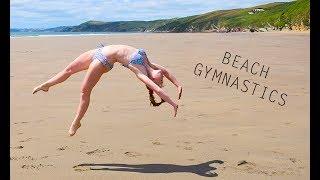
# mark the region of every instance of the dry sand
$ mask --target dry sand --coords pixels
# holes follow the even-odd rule
[[[12,180],[62,179],[208,179],[213,175],[217,179],[309,179],[310,162],[309,153],[309,97],[310,33],[274,33],[236,33],[220,34],[216,33],[144,34],[60,37],[33,37],[11,38],[10,63],[11,69],[10,76],[11,82],[10,163]],[[109,73],[105,74],[93,91],[90,106],[82,122],[82,126],[74,137],[68,137],[68,129],[79,101],[80,87],[85,71],[75,74],[62,84],[52,87],[48,93],[40,92],[32,96],[33,87],[53,76],[81,53],[89,49],[95,48],[99,41],[108,44],[125,44],[145,48],[151,60],[163,65],[173,72],[184,88],[177,117],[173,119],[171,107],[167,104],[156,107],[149,106],[148,94],[144,85],[137,80],[133,73],[118,64]],[[193,72],[197,62],[225,71],[242,79],[251,79],[279,90],[288,94],[286,105],[282,106],[212,81],[201,76],[197,77]],[[220,63],[225,51],[240,55],[245,58],[265,64],[271,67],[267,80]],[[165,80],[165,89],[172,97],[177,98],[176,90],[170,82]],[[243,160],[248,163],[236,165]],[[212,174],[206,174],[210,169]]]

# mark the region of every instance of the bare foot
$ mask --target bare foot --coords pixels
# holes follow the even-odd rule
[[[69,130],[69,135],[72,136],[76,133],[77,129],[79,129],[81,127],[81,123],[72,123]]]
[[[49,87],[45,86],[42,84],[34,88],[33,93],[34,94],[40,90],[47,92],[49,89]]]
[[[182,86],[179,86],[178,89],[178,99],[180,99],[182,94]]]
[[[178,106],[177,104],[174,108],[174,117],[176,117],[178,108]]]

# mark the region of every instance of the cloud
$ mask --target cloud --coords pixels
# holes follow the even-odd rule
[[[64,25],[77,25],[89,20],[113,21],[128,20],[151,20],[186,16],[203,13],[215,10],[236,8],[247,7],[272,2],[272,0],[220,0],[137,0],[110,0],[108,1],[102,0],[39,0],[10,0],[10,26],[13,28],[48,27],[52,27]]]

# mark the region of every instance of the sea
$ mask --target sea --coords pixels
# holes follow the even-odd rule
[[[99,35],[119,35],[136,34],[141,34],[146,32],[45,32],[41,31],[43,32],[10,32],[10,37],[14,38],[17,37],[42,37],[59,36],[82,36]]]

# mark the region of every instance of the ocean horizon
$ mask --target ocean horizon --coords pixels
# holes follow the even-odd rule
[[[23,37],[41,37],[60,36],[81,36],[100,35],[113,35],[117,34],[121,35],[132,34],[136,34],[147,33],[145,32],[46,32],[40,31],[42,32],[33,31],[35,32],[10,32],[10,38]]]

